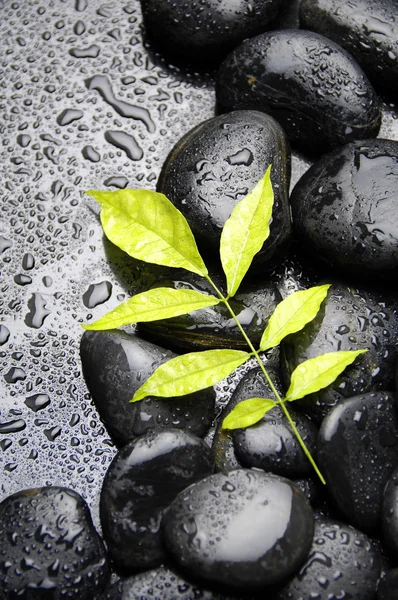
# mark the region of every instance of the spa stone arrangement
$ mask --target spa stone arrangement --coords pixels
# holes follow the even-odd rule
[[[397,123],[398,15],[394,0],[300,0],[180,1],[162,0],[52,0],[0,1],[1,210],[0,379],[0,598],[107,600],[260,600],[394,600],[398,593],[398,415],[397,411],[398,275],[398,127]],[[186,217],[214,282],[227,294],[219,253],[221,232],[233,209],[260,181],[270,165],[274,201],[269,234],[230,304],[246,335],[257,348],[274,309],[295,292],[331,284],[317,313],[306,325],[260,356],[275,386],[271,389],[253,357],[217,385],[176,398],[149,396],[137,403],[128,402],[158,367],[180,354],[217,349],[247,350],[246,342],[224,304],[186,314],[102,331],[83,330],[134,295],[160,287],[214,294],[209,282],[194,273],[147,263],[128,255],[103,235],[99,204],[86,191],[158,190]],[[223,429],[222,423],[243,400],[286,394],[292,374],[303,362],[328,352],[365,350],[333,383],[292,404],[288,412],[327,483],[323,486],[279,405],[249,427]]]

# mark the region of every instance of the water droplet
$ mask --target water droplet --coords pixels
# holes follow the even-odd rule
[[[251,165],[254,159],[252,152],[249,149],[245,148],[230,156],[226,160],[229,164],[234,166],[243,165],[247,166]]]
[[[31,270],[34,268],[35,264],[35,260],[32,254],[31,253],[27,253],[23,256],[22,263],[22,268],[25,270]]]
[[[49,441],[51,442],[53,441],[61,434],[62,430],[60,426],[54,426],[54,427],[44,430],[44,433]]]
[[[23,369],[19,367],[13,367],[4,375],[4,379],[5,379],[7,383],[11,383],[13,384],[19,381],[25,380],[27,375]]]
[[[75,10],[79,12],[82,12],[86,9],[88,0],[76,0],[75,3]]]
[[[78,48],[76,47],[69,50],[69,54],[75,58],[97,58],[100,52],[100,47],[95,44],[93,44],[88,47],[84,48]]]
[[[23,286],[32,283],[32,279],[30,276],[23,274],[18,274],[14,276],[14,280],[16,284]]]
[[[1,254],[6,250],[12,247],[13,243],[12,244],[12,240],[8,239],[1,235],[0,236],[0,254]]]
[[[5,325],[1,324],[0,325],[0,346],[5,344],[8,340],[10,336],[10,332],[8,328]]]
[[[109,186],[111,186],[115,187],[119,189],[124,189],[126,188],[128,184],[128,180],[126,177],[122,176],[114,176],[109,178],[104,181],[104,185],[111,187]]]
[[[91,162],[96,163],[100,161],[101,157],[99,153],[90,145],[83,147],[82,153],[84,158],[91,161]]]
[[[26,428],[26,424],[24,420],[22,419],[16,419],[18,420],[14,420],[6,422],[0,423],[0,433],[3,434],[16,433],[21,431],[25,429]]]
[[[25,322],[27,326],[38,329],[42,326],[45,319],[51,312],[47,308],[46,301],[40,293],[34,293],[28,302],[28,307],[30,311],[25,318]]]
[[[82,118],[84,113],[80,110],[76,109],[66,109],[60,113],[56,120],[59,125],[64,126]]]
[[[41,393],[43,394],[37,394],[30,396],[25,399],[25,404],[31,409],[36,412],[45,408],[50,404],[50,399],[47,394]]]
[[[105,139],[110,143],[116,147],[126,152],[126,155],[132,160],[136,161],[140,160],[143,156],[143,151],[138,144],[133,136],[122,131],[107,131],[105,134]]]
[[[109,281],[104,281],[97,284],[91,284],[88,289],[83,296],[83,301],[84,305],[88,308],[93,308],[105,302],[110,298],[112,291],[112,285]]]

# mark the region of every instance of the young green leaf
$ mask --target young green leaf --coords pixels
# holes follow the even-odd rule
[[[193,234],[185,218],[179,210],[162,194],[148,190],[133,190],[99,191],[90,190],[87,193],[93,196],[101,205],[101,222],[106,235],[112,242],[133,257],[146,262],[171,267],[182,268],[203,276],[207,275],[207,269],[198,251]]]
[[[201,390],[214,385],[232,373],[235,369],[246,361],[251,356],[247,352],[235,350],[221,350],[216,349],[200,352],[195,352],[175,357],[159,366],[140,388],[135,392],[132,402],[138,401],[148,396],[155,396],[168,397],[181,396]]]
[[[223,269],[226,276],[228,296],[234,296],[241,282],[252,262],[254,256],[260,250],[270,233],[269,224],[272,213],[274,196],[270,179],[271,165],[263,177],[256,185],[249,194],[242,199],[234,208],[223,229],[220,242],[220,253]]]
[[[139,322],[146,322],[173,317],[188,313],[198,309],[216,305],[221,301],[213,296],[200,293],[193,290],[176,290],[172,288],[160,287],[136,295],[120,305],[93,323],[81,326],[87,330],[103,330],[112,329],[126,325]]]
[[[367,352],[367,350],[360,350],[356,351],[341,351],[326,353],[301,363],[292,373],[290,385],[285,397],[286,400],[291,401],[298,400],[309,394],[315,393],[331,384],[344,370],[350,364],[361,354]]]
[[[240,402],[227,416],[223,421],[222,426],[223,429],[231,429],[244,428],[254,424],[261,420],[265,414],[275,407],[277,403],[271,399],[255,398],[250,398],[250,399]]]
[[[260,350],[264,351],[276,346],[288,335],[296,332],[300,330],[315,317],[319,310],[321,304],[327,294],[330,284],[318,286],[302,291],[297,291],[286,297],[276,308],[269,320],[268,325],[262,336],[260,344]]]

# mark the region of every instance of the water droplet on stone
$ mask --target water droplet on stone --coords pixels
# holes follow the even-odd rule
[[[83,296],[83,301],[84,305],[88,308],[93,308],[105,302],[110,298],[112,291],[112,285],[109,281],[105,281],[95,284],[91,284],[88,289]]]
[[[36,412],[47,407],[50,403],[50,399],[47,394],[41,393],[42,394],[37,394],[30,396],[26,398],[25,403],[29,408]]]
[[[66,109],[60,113],[56,120],[59,125],[64,126],[82,118],[84,113],[81,110],[77,109]]]

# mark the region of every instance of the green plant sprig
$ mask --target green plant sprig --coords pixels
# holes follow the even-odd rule
[[[271,165],[261,180],[234,208],[222,231],[220,243],[220,256],[227,283],[227,296],[223,295],[209,275],[207,268],[198,250],[194,236],[184,216],[164,195],[147,190],[88,191],[101,205],[101,221],[106,237],[134,258],[158,265],[185,269],[204,277],[216,292],[215,296],[191,290],[167,288],[154,288],[134,296],[92,324],[82,325],[86,330],[105,330],[140,322],[146,322],[178,316],[200,309],[223,303],[233,318],[251,352],[229,349],[216,349],[190,353],[178,356],[160,365],[136,392],[130,402],[140,401],[148,396],[174,397],[186,395],[217,384],[254,355],[276,399],[252,398],[239,403],[223,421],[223,428],[232,429],[250,426],[262,419],[265,414],[277,405],[281,407],[299,443],[321,481],[325,481],[296,427],[285,403],[300,399],[331,384],[356,357],[367,350],[330,352],[301,363],[292,373],[290,385],[284,399],[279,395],[258,353],[277,347],[286,336],[299,331],[316,316],[331,285],[323,285],[292,293],[277,306],[264,331],[258,349],[254,347],[229,303],[229,299],[235,295],[254,258],[269,236],[274,197],[270,176]]]

